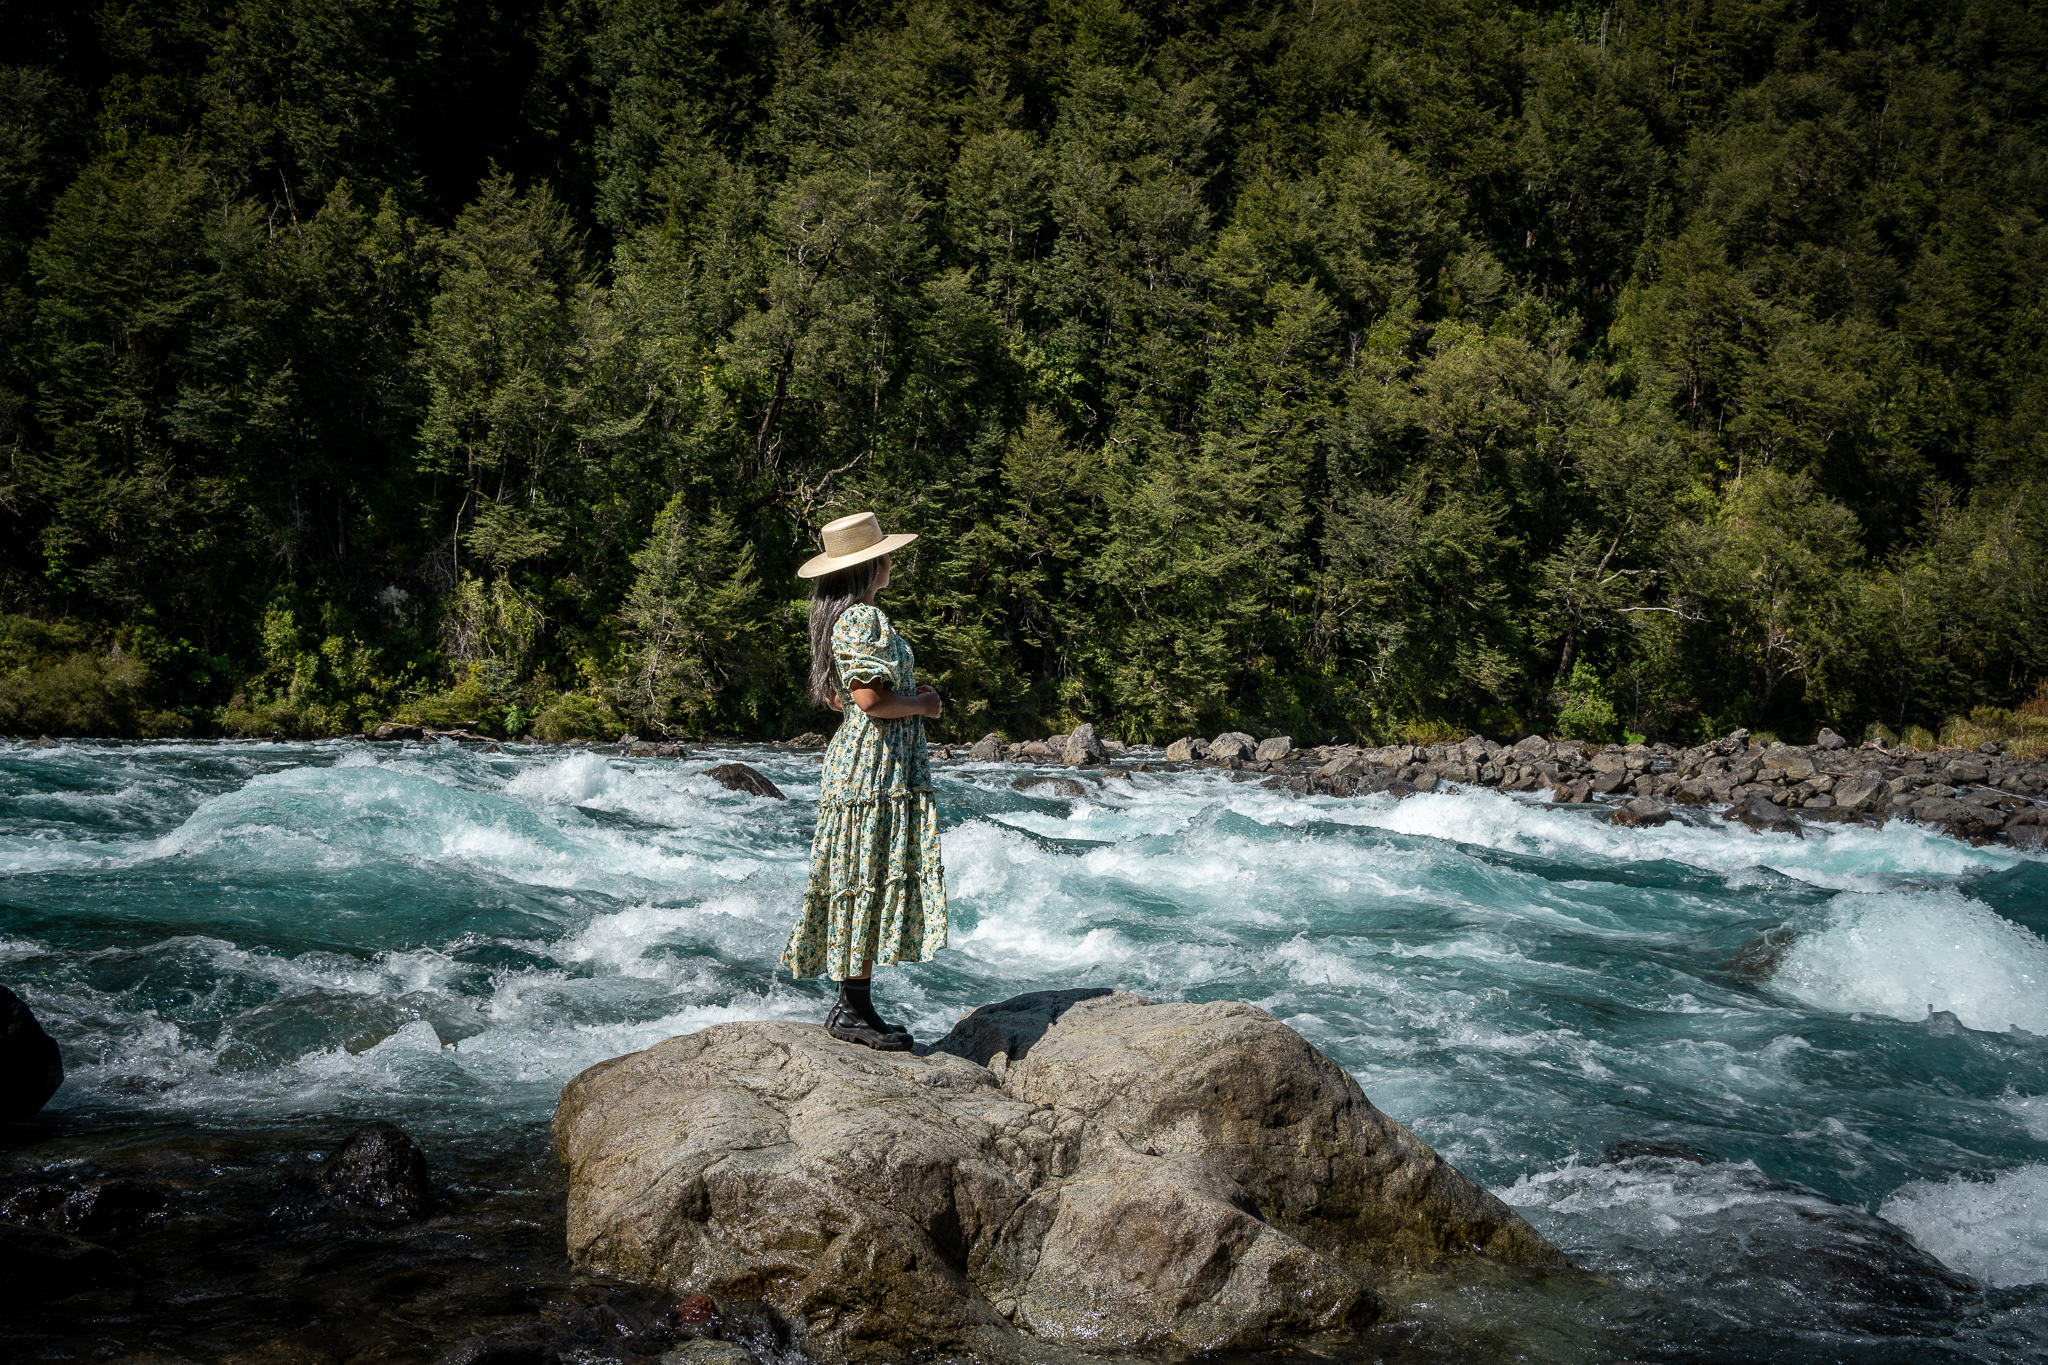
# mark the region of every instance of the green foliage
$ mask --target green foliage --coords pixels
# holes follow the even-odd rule
[[[1568,685],[1557,708],[1556,732],[1560,737],[1604,744],[1619,742],[1624,736],[1618,717],[1601,681],[1584,662],[1574,665]]]
[[[101,645],[87,628],[67,623],[46,623],[15,616],[0,616],[0,734],[27,736],[135,735],[145,737],[175,736],[188,732],[189,724],[182,716],[150,707],[148,669],[140,659],[125,654],[119,645]]]
[[[625,727],[604,700],[585,692],[565,692],[546,704],[534,718],[532,732],[536,738],[551,743],[572,740],[613,740],[625,732]]]
[[[9,670],[52,716],[58,666],[90,674],[95,723],[134,734],[167,714],[241,733],[336,734],[394,716],[573,737],[811,730],[797,566],[825,521],[860,506],[917,533],[885,602],[947,700],[943,736],[1055,731],[1083,718],[1129,740],[1225,728],[1382,739],[1520,725],[1595,739],[1922,726],[2020,704],[2048,675],[2048,189],[2041,175],[2048,18],[2013,0],[1956,10],[1630,2],[1607,9],[1348,0],[1166,11],[1107,0],[779,9],[653,0],[489,8],[449,0],[110,8],[96,20],[98,51],[58,51],[27,34],[0,89],[0,608],[86,632]]]

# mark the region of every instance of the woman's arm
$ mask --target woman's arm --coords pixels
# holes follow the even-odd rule
[[[889,686],[885,678],[850,684],[849,690],[855,703],[872,719],[890,719],[918,715],[936,718],[941,714],[942,704],[936,691],[923,686],[915,696],[903,696]]]

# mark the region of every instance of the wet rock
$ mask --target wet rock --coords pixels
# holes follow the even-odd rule
[[[1004,746],[1000,736],[990,732],[970,747],[967,756],[970,761],[986,763],[1002,760]]]
[[[1407,784],[1413,792],[1431,792],[1437,789],[1440,782],[1439,776],[1436,772],[1425,769],[1417,775]]]
[[[1797,821],[1766,799],[1759,797],[1753,797],[1732,807],[1722,815],[1724,820],[1741,823],[1759,833],[1767,832],[1786,833],[1802,838],[1804,834]]]
[[[122,1236],[136,1231],[154,1214],[164,1209],[168,1201],[160,1191],[134,1180],[114,1179],[89,1185],[69,1195],[50,1218],[59,1230],[81,1238],[96,1239]]]
[[[1083,724],[1076,728],[1067,738],[1061,747],[1060,762],[1070,766],[1099,766],[1107,762],[1107,753],[1092,724]]]
[[[1672,818],[1669,809],[1661,803],[1649,798],[1638,798],[1611,810],[1608,819],[1611,824],[1626,827],[1654,827],[1668,822]]]
[[[717,1296],[758,1293],[806,1334],[797,1346],[819,1362],[974,1354],[991,1362],[1036,1355],[1028,1338],[1092,1352],[1260,1349],[1276,1338],[1361,1328],[1385,1311],[1376,1283],[1477,1250],[1503,1262],[1562,1267],[1565,1259],[1516,1214],[1371,1105],[1347,1073],[1261,1009],[1229,1002],[1159,1005],[1116,991],[1030,994],[972,1012],[927,1055],[878,1053],[837,1043],[814,1027],[781,1022],[722,1024],[589,1069],[565,1087],[554,1130],[569,1175],[568,1236],[570,1255],[583,1268]]]
[[[668,742],[636,741],[624,746],[626,754],[632,757],[678,759],[687,757],[687,752],[681,745]]]
[[[44,734],[26,743],[26,747],[37,749],[53,749],[62,747],[59,741]]]
[[[371,733],[371,739],[385,741],[421,741],[425,737],[423,728],[419,726],[385,723],[377,726]]]
[[[0,1303],[65,1296],[117,1280],[122,1275],[117,1257],[105,1247],[81,1239],[39,1229],[0,1225]]]
[[[424,1154],[411,1137],[395,1125],[374,1121],[355,1130],[322,1162],[317,1179],[318,1191],[341,1213],[371,1222],[392,1223],[407,1221],[423,1214],[431,1201],[429,1170]]]
[[[748,765],[739,763],[725,763],[706,769],[704,775],[711,778],[730,790],[745,792],[756,796],[781,800],[787,799],[768,777]]]
[[[1089,793],[1087,787],[1075,779],[1043,775],[1026,775],[1013,780],[1012,788],[1029,795],[1067,797],[1086,797]]]
[[[809,749],[826,747],[829,742],[828,737],[818,732],[807,731],[788,741],[788,747],[796,749]]]
[[[1276,762],[1284,760],[1292,753],[1293,745],[1290,735],[1265,739],[1257,745],[1253,755],[1254,761],[1267,762]]]
[[[1174,741],[1167,746],[1164,756],[1168,761],[1183,762],[1201,759],[1208,755],[1209,746],[1207,741],[1196,737],[1184,737]]]
[[[663,1354],[660,1358],[660,1365],[755,1365],[755,1357],[744,1348],[734,1343],[705,1338],[694,1340]]]
[[[1250,735],[1239,732],[1225,732],[1210,742],[1207,758],[1215,759],[1236,758],[1249,761],[1255,757],[1258,742]]]
[[[2013,847],[2035,849],[2048,848],[2048,825],[2032,824],[2028,825],[2009,825],[2006,830],[2007,836]]]
[[[462,1342],[440,1358],[436,1365],[559,1365],[562,1356],[551,1345],[536,1337],[506,1335],[472,1337]]]
[[[65,1077],[58,1048],[23,1001],[9,989],[0,986],[0,1121],[21,1121],[33,1117],[55,1093]]]
[[[1942,826],[1958,837],[1969,839],[1986,839],[1999,832],[2005,823],[2002,813],[1971,803],[1940,797],[1917,800],[1911,807],[1912,818],[1923,822]]]

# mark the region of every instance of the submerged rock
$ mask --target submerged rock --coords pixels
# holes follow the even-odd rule
[[[317,1180],[319,1190],[339,1212],[373,1222],[394,1223],[414,1219],[426,1211],[432,1195],[426,1157],[413,1139],[401,1129],[387,1122],[374,1122],[356,1129],[322,1162]]]
[[[35,1115],[63,1083],[64,1072],[58,1048],[24,1002],[9,989],[0,986],[0,1121],[21,1121]]]
[[[1082,783],[1071,778],[1040,775],[1027,775],[1016,779],[1011,783],[1014,789],[1023,793],[1044,796],[1073,797],[1085,797],[1089,791]]]
[[[801,1349],[822,1361],[965,1353],[1009,1361],[1034,1354],[1032,1340],[1087,1350],[1197,1351],[1258,1348],[1299,1335],[1363,1328],[1386,1311],[1377,1289],[1397,1273],[1477,1253],[1512,1264],[1565,1267],[1565,1258],[1515,1213],[1370,1104],[1350,1075],[1264,1011],[1240,1003],[1156,1004],[1118,991],[1038,992],[974,1011],[927,1055],[885,1054],[840,1044],[813,1026],[776,1022],[722,1024],[589,1069],[566,1086],[554,1123],[559,1152],[569,1171],[568,1248],[577,1265],[683,1291],[764,1300],[807,1333]]]
[[[725,763],[707,769],[704,774],[728,789],[777,800],[787,799],[771,780],[754,768],[742,763]]]

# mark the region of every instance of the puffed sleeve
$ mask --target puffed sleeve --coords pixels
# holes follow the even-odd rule
[[[901,691],[902,683],[897,663],[897,652],[893,647],[893,630],[878,609],[868,604],[854,604],[842,614],[833,631],[834,658],[842,682],[849,688],[858,683],[886,679],[894,690]]]

